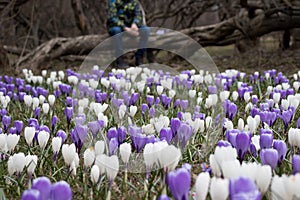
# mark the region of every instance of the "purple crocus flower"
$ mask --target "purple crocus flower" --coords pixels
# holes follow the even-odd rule
[[[262,149],[260,152],[260,158],[263,165],[270,165],[270,166],[273,170],[276,166],[278,162],[278,154],[277,150],[273,149]]]
[[[273,148],[277,150],[278,154],[278,166],[280,166],[282,162],[285,158],[287,152],[287,148],[286,143],[282,140],[274,140],[273,143]]]
[[[41,200],[41,196],[39,191],[34,189],[27,189],[29,190],[25,190],[22,195],[21,200]]]
[[[39,129],[39,131],[45,131],[49,133],[50,133],[50,131],[49,127],[45,125],[41,125]]]
[[[102,127],[99,121],[99,120],[97,121],[93,121],[88,123],[88,127],[92,134],[94,138],[95,138],[97,134],[101,129]]]
[[[67,137],[67,136],[66,132],[62,130],[58,130],[56,134],[57,137],[61,137],[62,139],[62,145],[64,143]]]
[[[252,142],[250,145],[250,152],[253,157],[257,157],[257,151],[255,146]]]
[[[71,107],[67,107],[64,109],[64,114],[65,114],[67,121],[69,127],[70,123],[70,122],[72,118],[73,114],[73,108]]]
[[[58,119],[56,115],[54,115],[51,120],[51,128],[53,132],[55,128],[57,123]]]
[[[169,144],[171,143],[172,137],[172,132],[171,128],[162,128],[160,131],[160,140],[164,140]]]
[[[300,155],[293,155],[292,158],[292,162],[293,174],[300,173]]]
[[[40,194],[40,198],[41,200],[45,200],[49,199],[50,194],[51,190],[51,180],[50,182],[49,178],[45,177],[39,177],[35,179],[34,179],[32,183],[32,189],[38,190]]]
[[[118,133],[118,138],[117,136],[118,140],[119,145],[123,143],[126,137],[127,131],[125,127],[124,126],[120,126],[122,127],[119,127],[117,131]]]
[[[2,118],[2,122],[4,130],[7,131],[8,129],[9,124],[10,126],[11,121],[11,117],[6,115],[5,114]]]
[[[250,137],[249,133],[245,132],[239,132],[241,133],[237,134],[236,139],[236,147],[238,155],[238,157],[241,164],[243,160],[247,151],[250,146],[251,137]]]
[[[17,120],[14,121],[14,125],[16,128],[17,132],[16,132],[19,136],[21,134],[23,127],[24,123],[23,125],[23,121]]]
[[[177,132],[177,135],[174,137],[177,137],[178,141],[182,144],[181,145],[183,149],[192,135],[193,133],[192,127],[189,125],[185,123],[181,123],[181,124]]]
[[[118,150],[118,146],[119,144],[117,138],[111,138],[109,142],[109,146],[108,144],[109,148],[109,155],[111,156],[115,154],[116,154],[117,150]]]
[[[226,130],[226,138],[229,143],[234,147],[236,147],[236,137],[240,132],[241,131],[237,129],[234,129],[230,130]]]
[[[212,172],[211,166],[204,162],[200,164],[202,165],[201,166],[202,172],[208,172],[211,176]]]
[[[297,127],[299,130],[300,126],[300,118],[298,118],[297,123]]]
[[[188,100],[181,100],[180,103],[180,105],[183,111],[185,111],[188,107],[188,102],[189,104]]]
[[[158,198],[158,200],[170,200],[170,199],[167,195],[163,194],[162,196],[161,194]]]
[[[163,106],[167,109],[168,109],[172,100],[171,98],[164,94],[162,94],[161,97],[161,101]]]
[[[51,192],[50,193],[51,199],[58,199],[71,200],[72,198],[72,191],[68,183],[64,181],[61,181],[54,183],[51,188]]]
[[[38,107],[36,109],[35,107],[34,114],[34,118],[38,119],[40,115],[41,111],[41,109],[42,108]]]
[[[254,182],[254,181],[247,177],[237,177],[239,178],[235,178],[231,179],[229,184],[230,198],[232,200],[238,200],[245,199],[260,200],[261,198],[261,194],[257,188]]]
[[[138,93],[132,93],[129,103],[129,105],[135,105],[138,99],[139,95]]]
[[[79,153],[83,145],[83,144],[88,132],[88,130],[86,126],[78,125],[77,124],[73,130],[72,129],[70,136],[71,134],[72,141],[75,145],[78,153]]]
[[[146,98],[147,103],[150,108],[153,104],[154,100],[154,96],[150,95],[147,95]]]
[[[229,142],[224,140],[220,140],[219,142],[218,140],[217,146],[222,147],[226,147],[231,146],[233,145]]]
[[[280,116],[283,121],[285,129],[286,131],[288,126],[288,125],[291,121],[294,113],[293,109],[288,108],[290,109],[286,110],[287,111],[282,111],[282,115]]]
[[[110,128],[107,132],[107,138],[109,142],[112,138],[118,138],[118,132],[116,128],[114,127]]]
[[[80,125],[84,125],[84,124],[86,120],[86,118],[85,114],[79,114],[75,117],[75,121],[74,119],[76,126],[77,124]]]
[[[209,85],[208,88],[208,93],[211,94],[217,94],[217,86]]]
[[[230,119],[231,120],[233,119],[236,114],[238,109],[237,110],[237,105],[233,103],[228,100],[225,100],[224,102],[224,106],[226,114],[226,117]]]
[[[173,108],[176,109],[180,104],[181,100],[180,99],[176,99],[174,103]]]
[[[72,97],[66,97],[66,100],[65,101],[66,107],[71,107],[74,105],[72,104],[73,100]]]
[[[167,176],[167,182],[169,189],[175,200],[188,200],[188,193],[190,189],[191,182],[191,178],[190,174],[187,169],[183,168],[182,168],[177,169],[177,170],[169,172]]]
[[[179,128],[181,124],[181,122],[179,118],[173,118],[170,120],[170,124],[173,135],[174,138],[175,136],[176,135]]]
[[[151,118],[155,117],[155,108],[153,107],[152,106],[149,110],[149,117]]]
[[[8,132],[10,134],[17,134],[17,130],[16,127],[11,127]]]
[[[273,141],[273,135],[270,133],[264,133],[260,135],[260,141],[259,141],[261,149],[270,148],[272,147]]]

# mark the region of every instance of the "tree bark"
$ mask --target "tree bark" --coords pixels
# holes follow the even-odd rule
[[[1,45],[1,40],[0,43],[0,68],[4,68],[2,67],[6,68],[9,67],[9,60],[7,56],[5,51],[4,51],[2,43]]]
[[[198,42],[203,46],[220,46],[233,44],[244,39],[253,39],[274,31],[285,30],[300,27],[300,15],[296,15],[292,16],[281,11],[277,11],[267,17],[264,12],[251,19],[249,19],[247,15],[236,16],[217,24],[201,27],[194,27],[182,30],[181,32],[189,36]],[[15,65],[29,67],[35,69],[49,60],[56,59],[62,56],[75,55],[83,55],[89,52],[109,35],[88,35],[86,36],[81,36],[73,38],[56,38],[44,43],[23,57],[21,57]],[[151,35],[149,40],[153,40],[162,46],[167,45],[174,45],[178,47],[182,41],[177,41],[172,38],[172,34],[167,33],[163,36]]]

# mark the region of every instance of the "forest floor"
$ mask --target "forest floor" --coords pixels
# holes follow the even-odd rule
[[[228,69],[236,69],[248,73],[253,73],[256,71],[262,72],[269,69],[275,69],[282,72],[286,75],[290,76],[294,73],[297,73],[300,69],[300,49],[281,50],[277,42],[271,41],[265,41],[261,42],[259,46],[251,50],[246,53],[241,54],[235,49],[234,45],[225,46],[219,47],[221,46],[206,47],[205,49],[211,57],[217,66],[219,71],[222,72]],[[181,58],[177,59],[170,59],[170,54],[166,54],[166,52],[159,52],[156,56],[156,62],[164,64],[172,67],[178,71],[184,70],[191,67],[190,65]],[[80,66],[81,62],[67,62],[60,60],[56,60],[51,62],[47,65],[47,69],[51,71],[56,70],[64,70],[68,68],[71,68],[78,71],[78,66]],[[9,68],[0,68],[0,75],[11,75],[18,76],[18,75],[13,67]],[[134,58],[132,52],[129,56],[129,62],[133,63]],[[11,56],[10,58],[12,62],[16,58]]]

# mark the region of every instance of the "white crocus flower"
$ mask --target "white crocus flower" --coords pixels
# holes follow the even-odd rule
[[[108,180],[112,182],[113,182],[116,177],[119,170],[119,160],[117,156],[115,155],[113,155],[109,157],[107,155],[105,161],[106,161],[104,165],[105,165],[105,168]]]
[[[46,100],[45,96],[41,95],[39,95],[39,103],[42,105],[45,101]]]
[[[168,95],[170,98],[174,98],[175,94],[176,96],[176,91],[174,90],[170,90],[168,91]]]
[[[251,117],[253,116],[248,116],[247,118],[247,122],[249,129],[251,133],[255,133],[258,126],[256,122],[255,118]]]
[[[257,163],[251,162],[243,162],[240,169],[240,175],[243,176],[247,177],[254,181],[255,181],[256,178],[258,174],[258,169],[259,165]]]
[[[281,94],[278,92],[277,92],[273,94],[273,99],[275,104],[278,104],[280,100]]]
[[[129,115],[132,117],[134,117],[137,111],[137,106],[135,106],[131,105],[129,109]]]
[[[231,97],[232,95],[232,100],[235,101],[238,99],[238,92],[237,91],[233,91]]]
[[[156,162],[157,158],[156,159],[154,151],[153,147],[154,149],[154,144],[152,143],[147,143],[144,148],[143,152],[144,160],[147,170],[150,170]]]
[[[261,166],[261,165],[257,167],[257,174],[255,179],[256,185],[257,183],[258,188],[263,195],[268,189],[271,182],[272,176],[272,170],[270,166],[269,165],[265,165]]]
[[[7,152],[7,144],[6,139],[7,141],[7,135],[5,134],[0,134],[0,152],[5,153]]]
[[[60,137],[54,137],[52,140],[52,148],[54,153],[57,154],[59,153],[62,143],[62,138]]]
[[[72,145],[66,144],[65,143],[62,147],[62,154],[65,162],[69,167],[73,161],[74,160],[77,153],[76,152],[76,148],[74,143],[70,144]]]
[[[288,178],[285,174],[280,177],[277,175],[274,176],[272,180],[271,186],[272,198],[274,200],[283,200],[281,199],[288,200],[292,200],[293,196],[292,197],[292,193],[287,190],[289,188],[287,188],[289,184],[288,183]]]
[[[211,116],[207,116],[205,119],[206,131],[212,124],[212,117]]]
[[[97,156],[103,154],[105,149],[105,144],[103,140],[99,140],[101,141],[97,141],[95,144],[95,149],[94,147],[95,152],[95,156]]]
[[[212,200],[226,200],[229,194],[229,181],[228,179],[224,179],[213,177],[211,180],[210,191],[210,195]]]
[[[95,160],[95,152],[93,148],[89,148],[85,150],[84,153],[84,166],[87,167],[91,167],[93,164]]]
[[[293,86],[295,90],[295,92],[297,92],[300,86],[300,82],[299,81],[295,81],[293,84]]]
[[[161,149],[159,153],[161,154],[159,155],[158,159],[161,166],[165,171],[169,172],[175,169],[181,157],[181,152],[179,148],[177,148],[173,145],[169,145],[166,147]]]
[[[55,101],[55,96],[51,94],[49,95],[48,96],[48,101],[51,107],[54,105]]]
[[[27,107],[30,107],[32,104],[32,99],[31,95],[24,95],[24,102]]]
[[[28,155],[25,157],[26,161],[27,173],[29,174],[33,174],[37,165],[38,157],[35,155]]]
[[[247,102],[247,104],[250,100],[251,99],[250,92],[246,91],[248,92],[245,92],[243,97],[244,97],[245,102]]]
[[[47,70],[42,70],[42,76],[45,77],[47,76]]]
[[[281,104],[282,108],[285,110],[287,110],[289,106],[289,104],[288,100],[284,99],[282,99]]]
[[[119,108],[118,114],[120,119],[123,119],[125,115],[127,109],[126,105],[122,104]]]
[[[158,95],[161,95],[163,91],[163,86],[159,85],[156,87]]]
[[[201,172],[197,177],[195,185],[196,195],[196,200],[205,200],[208,192],[210,181],[210,176],[208,172]]]
[[[288,132],[288,140],[291,146],[295,146],[300,147],[300,129],[294,128],[290,128]]]
[[[40,131],[38,134],[38,143],[41,149],[42,147],[42,150],[46,146],[50,136],[50,133],[46,131]]]
[[[244,125],[244,120],[241,118],[239,118],[238,123],[238,129],[241,131],[245,130],[244,129],[245,123]]]
[[[95,160],[95,164],[99,167],[100,174],[104,174],[106,171],[106,161],[107,155],[103,154],[99,154],[101,155],[97,155]]]
[[[234,178],[236,178],[240,176],[241,174],[241,166],[238,160],[237,159],[235,160],[224,161],[221,166],[222,173],[224,177],[225,178],[229,179]]]
[[[31,144],[35,135],[35,128],[33,127],[25,127],[24,132],[25,139],[28,145],[32,145]]]
[[[226,91],[221,91],[219,97],[220,95],[220,99],[222,103],[223,102],[229,98],[230,92],[225,90]]]
[[[105,88],[109,88],[110,84],[110,80],[109,82],[106,78],[101,78],[100,82]]]
[[[21,152],[21,153],[14,154],[12,157],[12,162],[14,171],[18,173],[21,173],[22,172],[24,168],[26,163],[26,159],[24,153]]]
[[[196,94],[196,90],[189,90],[189,97],[191,98],[195,98]]]
[[[95,90],[98,86],[99,81],[98,83],[98,81],[93,79],[89,79],[89,84],[91,88]]]
[[[93,165],[93,167],[91,169],[91,180],[93,184],[96,184],[98,181],[100,177],[100,170],[98,166],[97,165]]]
[[[42,111],[43,109],[44,114],[48,114],[50,107],[48,103],[43,103],[42,107]]]
[[[123,162],[123,163],[127,164],[129,161],[129,160],[131,153],[131,145],[128,143],[122,143],[119,148],[121,158]]]
[[[254,135],[251,139],[251,140],[254,145],[256,149],[256,151],[259,151],[260,149],[260,135]]]
[[[32,99],[32,106],[33,110],[39,106],[39,98],[35,97]]]
[[[6,139],[7,147],[8,152],[12,152],[15,148],[19,141],[20,137],[19,135],[13,134],[9,134]]]

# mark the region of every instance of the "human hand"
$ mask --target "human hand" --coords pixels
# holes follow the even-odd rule
[[[134,31],[138,32],[138,28],[136,24],[134,22],[131,26],[131,29]]]
[[[126,27],[123,29],[126,31],[131,35],[135,36],[139,36],[138,28],[137,31],[133,29],[135,29],[136,28],[132,28]]]

